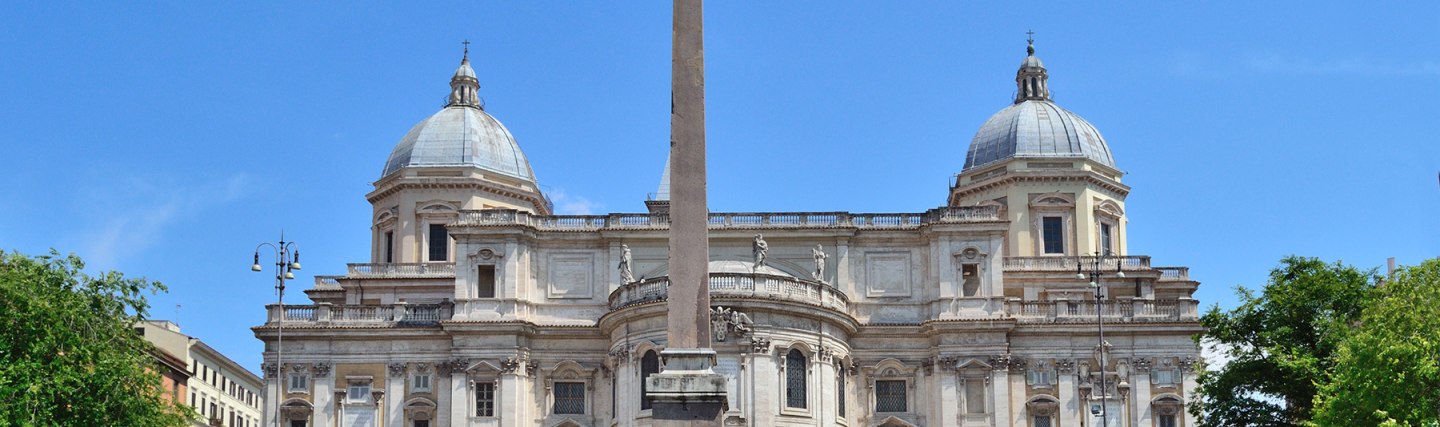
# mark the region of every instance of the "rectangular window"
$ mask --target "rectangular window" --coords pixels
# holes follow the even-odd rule
[[[448,243],[449,237],[444,224],[429,224],[429,238],[428,261],[448,261]]]
[[[1105,255],[1113,255],[1112,236],[1112,228],[1110,224],[1106,223],[1101,223],[1100,226],[1101,252]]]
[[[965,413],[970,414],[982,414],[986,413],[985,406],[985,387],[983,378],[969,378],[964,381]]]
[[[302,420],[293,420],[289,422],[290,426],[291,427],[306,427],[306,421]]]
[[[1175,415],[1160,415],[1158,419],[1158,427],[1176,427],[1177,424]]]
[[[963,296],[968,297],[974,297],[978,295],[978,291],[980,284],[980,279],[978,273],[978,264],[962,264]]]
[[[837,403],[837,412],[840,417],[846,416],[846,403],[847,399],[846,392],[846,381],[844,369],[842,367],[837,373],[837,377],[836,394],[838,398]]]
[[[476,413],[475,415],[479,417],[493,417],[495,413],[495,383],[486,382],[484,383],[475,383]]]
[[[1042,218],[1042,233],[1045,254],[1061,254],[1065,253],[1063,223],[1063,218],[1059,217],[1048,216]]]
[[[553,387],[554,401],[553,414],[585,414],[585,384],[577,382],[556,382]]]
[[[306,392],[308,389],[308,378],[302,374],[291,374],[289,377],[289,392]]]
[[[1156,369],[1151,372],[1152,377],[1151,382],[1157,385],[1169,385],[1174,384],[1174,370],[1166,369]]]
[[[428,420],[415,420],[413,426],[416,427],[429,427],[430,425]]]
[[[1051,416],[1036,416],[1034,418],[1033,427],[1052,427]]]
[[[384,234],[384,263],[393,263],[394,243],[394,231],[386,231]]]
[[[347,396],[347,400],[353,402],[365,402],[370,396],[370,383],[351,383],[348,388]]]
[[[907,385],[905,380],[883,380],[875,382],[876,398],[876,412],[907,412],[906,389]]]
[[[492,298],[496,297],[496,274],[494,265],[479,265],[477,276],[477,297],[482,298]]]
[[[414,376],[412,387],[415,391],[429,391],[431,387],[430,383],[431,381],[431,376],[428,374],[420,374]]]
[[[1033,386],[1042,387],[1050,386],[1054,384],[1054,371],[1050,370],[1035,370],[1029,372],[1029,384]]]

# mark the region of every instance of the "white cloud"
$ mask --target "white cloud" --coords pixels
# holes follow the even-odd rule
[[[554,189],[546,192],[555,206],[556,214],[565,215],[593,215],[603,209],[603,205],[592,201],[585,197],[567,194],[563,189]]]
[[[160,242],[166,229],[176,222],[196,215],[208,209],[228,204],[242,198],[249,178],[244,174],[237,174],[220,181],[200,182],[192,186],[174,185],[158,185],[150,180],[136,177],[109,184],[114,186],[97,189],[84,208],[102,216],[88,227],[80,227],[80,234],[70,236],[67,240],[79,242],[80,252],[89,265],[102,269],[113,269],[123,258],[136,255]]]

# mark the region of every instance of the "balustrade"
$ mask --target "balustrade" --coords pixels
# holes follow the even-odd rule
[[[971,207],[943,207],[920,213],[883,213],[801,212],[768,213],[764,212],[734,213],[711,213],[708,219],[709,228],[717,229],[854,227],[859,228],[894,228],[917,227],[929,223],[993,222],[1002,220],[997,207],[991,206]],[[534,215],[523,211],[500,209],[462,211],[454,226],[525,226],[543,230],[564,231],[594,231],[604,229],[664,229],[669,227],[669,216],[665,214],[612,214],[604,216],[586,215]]]
[[[1188,298],[1172,300],[1133,299],[1103,300],[1098,303],[1093,300],[1062,300],[1032,301],[1012,298],[1007,301],[1007,310],[1011,316],[1024,323],[1049,322],[1072,322],[1077,323],[1094,322],[1097,316],[1111,322],[1152,321],[1193,321],[1198,319],[1198,301]]]
[[[1062,271],[1073,272],[1077,270],[1077,263],[1082,262],[1085,269],[1092,267],[1096,256],[1020,256],[1018,257],[1005,257],[1003,262],[1005,271]],[[1124,271],[1150,270],[1150,256],[1109,256],[1101,258],[1100,267],[1102,271],[1115,271],[1117,266]]]
[[[709,282],[710,296],[715,297],[752,297],[800,302],[832,309],[843,312],[848,312],[848,299],[841,291],[823,283],[804,281],[789,277],[765,274],[733,273],[712,273]],[[668,277],[659,277],[626,285],[612,292],[609,299],[611,310],[619,309],[627,306],[666,299],[669,284]]]
[[[282,324],[288,326],[345,325],[437,325],[440,321],[449,319],[453,313],[449,304],[411,304],[399,303],[391,305],[336,305],[322,303],[311,305],[286,305],[282,307],[273,304],[268,306],[269,314],[267,324]]]
[[[347,276],[357,278],[371,278],[438,277],[442,278],[455,277],[455,263],[432,262],[434,263],[357,263],[347,264]]]

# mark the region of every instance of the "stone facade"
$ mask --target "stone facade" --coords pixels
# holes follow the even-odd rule
[[[1102,406],[1111,427],[1193,426],[1180,407],[1194,387],[1198,303],[1190,297],[1198,286],[1183,267],[1161,267],[1127,250],[1123,204],[1129,189],[1112,163],[1079,153],[1015,154],[963,169],[943,206],[925,212],[880,214],[840,212],[712,213],[709,225],[711,328],[718,372],[728,376],[727,426],[1098,426]],[[284,426],[643,426],[652,424],[643,378],[660,370],[666,339],[668,216],[663,212],[585,216],[552,215],[535,182],[459,162],[399,168],[375,183],[372,260],[350,265],[343,276],[320,276],[307,294],[314,304],[268,306],[268,322],[253,329],[266,344],[266,397],[284,390],[285,399],[267,401],[267,426],[279,410]],[[284,364],[274,364],[276,332],[284,328]],[[1047,86],[1015,101],[1050,103]],[[1098,271],[1102,299],[1081,272]],[[1106,346],[1099,346],[1096,320],[1104,322]],[[1032,54],[1021,73],[1038,76]],[[757,233],[768,247],[757,265]],[[482,108],[457,102],[451,108]]]

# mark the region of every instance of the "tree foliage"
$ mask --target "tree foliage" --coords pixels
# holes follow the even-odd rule
[[[1372,305],[1364,310],[1357,328],[1339,349],[1333,377],[1322,386],[1315,402],[1315,424],[1323,426],[1362,426],[1383,424],[1397,426],[1440,426],[1440,366],[1440,259],[1432,259],[1418,266],[1402,269],[1374,292]]]
[[[0,426],[123,426],[150,427],[187,425],[188,410],[161,397],[161,382],[155,359],[148,353],[153,347],[132,330],[135,323],[145,318],[148,305],[143,294],[165,290],[161,283],[126,277],[117,272],[105,272],[94,278],[82,272],[83,263],[76,255],[61,256],[52,250],[51,255],[35,257],[0,251]]]
[[[1241,305],[1225,312],[1215,306],[1200,319],[1206,330],[1197,339],[1222,351],[1231,361],[1219,370],[1202,372],[1198,377],[1198,399],[1192,401],[1191,411],[1199,417],[1203,426],[1298,426],[1309,420],[1318,384],[1324,382],[1334,364],[1336,351],[1345,339],[1352,323],[1359,318],[1376,280],[1373,271],[1363,271],[1338,263],[1328,264],[1317,259],[1291,256],[1270,272],[1269,280],[1258,297],[1248,289],[1237,288]]]

